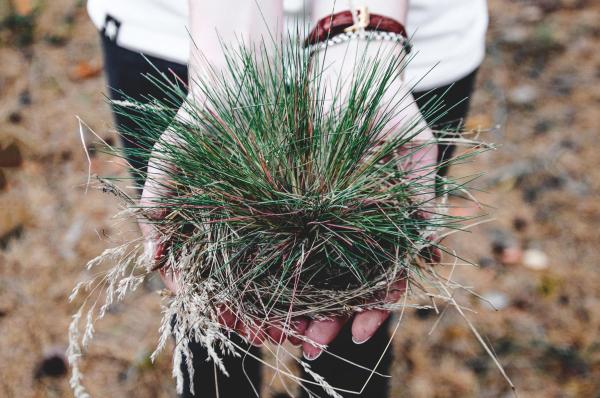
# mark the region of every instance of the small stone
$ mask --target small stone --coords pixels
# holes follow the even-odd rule
[[[570,299],[568,295],[562,294],[564,295],[560,295],[560,297],[558,299],[559,304],[564,305],[568,305],[570,303]]]
[[[415,316],[419,319],[423,320],[427,319],[432,316],[435,315],[435,311],[433,309],[424,307],[420,307],[415,310]]]
[[[15,142],[3,148],[0,147],[0,167],[20,167],[22,163],[23,159],[19,148]]]
[[[67,162],[73,159],[72,152],[69,150],[64,150],[60,152],[60,160],[63,162]]]
[[[547,132],[553,127],[553,123],[550,120],[544,119],[537,121],[535,125],[534,126],[534,133],[538,135],[539,135],[543,134]]]
[[[32,101],[31,94],[29,90],[23,90],[19,95],[19,103],[24,106],[28,106],[31,105]]]
[[[47,34],[44,38],[47,43],[55,47],[61,47],[65,45],[68,41],[68,37],[65,35],[58,33],[54,33],[52,34]]]
[[[506,265],[513,265],[520,262],[522,254],[518,242],[510,231],[502,229],[495,229],[490,231],[491,237],[491,248],[496,260]]]
[[[569,150],[576,150],[578,149],[578,145],[572,139],[568,138],[565,138],[561,140],[560,143],[561,148],[563,148]]]
[[[23,225],[19,224],[13,228],[3,233],[0,233],[0,250],[6,249],[10,243],[14,240],[18,240],[22,237],[24,229]]]
[[[501,254],[500,259],[501,262],[506,265],[514,265],[520,263],[523,257],[523,253],[521,249],[516,246],[512,246],[514,247],[509,247],[505,248]]]
[[[72,80],[77,81],[83,80],[95,77],[101,73],[102,69],[101,65],[93,63],[86,61],[81,61],[70,70],[69,76]]]
[[[538,90],[535,86],[526,84],[517,87],[511,90],[508,95],[508,99],[512,104],[520,106],[529,106],[533,104],[537,99],[539,95]]]
[[[507,295],[501,292],[489,292],[482,296],[486,303],[489,308],[496,310],[501,310],[507,307],[509,303],[509,299],[508,299]]]
[[[513,219],[513,227],[516,231],[521,232],[522,232],[527,228],[528,224],[527,220],[525,218],[518,216]]]
[[[527,249],[523,254],[523,265],[530,269],[537,270],[542,270],[548,268],[548,258],[546,254],[542,251],[537,249]]]
[[[491,245],[493,253],[499,256],[506,248],[514,245],[515,240],[511,233],[503,229],[494,229],[490,231]]]
[[[512,45],[517,45],[521,44],[527,40],[529,35],[528,29],[524,27],[519,27],[517,26],[513,28],[505,30],[502,35],[502,40],[505,44]]]
[[[67,362],[63,350],[57,348],[53,348],[46,353],[43,358],[38,364],[36,368],[35,374],[35,378],[38,379],[44,377],[50,377],[55,378],[62,377],[66,375],[68,370]]]
[[[488,256],[483,256],[485,257],[481,257],[478,261],[478,265],[482,268],[489,268],[494,266],[498,264],[497,263],[493,258]]]
[[[577,79],[578,79],[576,74],[572,72],[568,72],[556,76],[552,78],[550,86],[551,90],[557,94],[557,95],[564,96],[571,94],[572,90],[578,82]]]
[[[525,297],[521,296],[516,298],[512,301],[512,305],[516,308],[521,310],[525,310],[531,306],[530,300],[529,300]]]
[[[123,371],[119,372],[117,377],[118,377],[119,382],[123,382],[127,381],[129,375],[128,375],[127,371]]]
[[[21,123],[23,118],[21,113],[17,111],[12,111],[8,116],[8,121],[13,124],[17,124]]]
[[[528,6],[524,7],[523,8],[520,14],[523,19],[527,22],[538,22],[542,19],[544,15],[542,10],[537,6],[533,5]]]
[[[470,359],[466,361],[467,366],[476,374],[479,375],[484,375],[489,369],[489,365],[488,363],[489,361],[487,357],[476,357]]]

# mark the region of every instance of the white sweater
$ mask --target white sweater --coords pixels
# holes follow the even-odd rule
[[[488,20],[486,0],[411,0],[408,13],[407,24],[408,33],[412,40],[416,55],[407,67],[406,78],[409,85],[415,85],[415,90],[424,90],[442,86],[453,82],[467,75],[477,68],[483,59],[485,50],[485,35]],[[186,25],[188,21],[187,0],[88,0],[88,11],[95,25],[100,29],[104,29],[107,35],[116,39],[118,45],[124,48],[184,64],[188,61],[190,36]],[[284,4],[291,5],[291,1],[287,0]]]

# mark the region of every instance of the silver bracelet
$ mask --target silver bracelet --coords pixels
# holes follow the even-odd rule
[[[361,32],[347,32],[341,33],[321,42],[313,44],[308,47],[311,51],[322,50],[330,46],[344,43],[356,39],[363,39],[377,41],[388,41],[401,44],[406,53],[409,54],[413,48],[411,42],[401,34],[383,31],[363,31]]]

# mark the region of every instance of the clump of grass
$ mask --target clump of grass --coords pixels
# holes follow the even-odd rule
[[[369,308],[394,309],[401,305],[385,302],[385,290],[394,282],[404,278],[412,292],[427,285],[431,277],[430,252],[433,247],[447,251],[432,237],[442,229],[460,229],[462,219],[447,214],[443,200],[449,192],[463,190],[463,182],[435,178],[440,164],[426,164],[413,168],[401,167],[419,151],[437,144],[433,142],[412,143],[424,126],[417,120],[404,120],[402,124],[392,123],[403,109],[404,94],[386,100],[409,59],[383,53],[357,61],[346,91],[341,83],[331,88],[322,78],[328,65],[290,40],[284,44],[224,47],[228,67],[219,70],[206,63],[205,73],[192,81],[203,100],[190,99],[180,85],[149,77],[164,93],[165,99],[148,98],[143,104],[132,99],[114,104],[117,111],[134,121],[137,127],[125,133],[137,141],[141,148],[112,153],[116,156],[135,156],[147,160],[152,152],[163,179],[154,181],[169,194],[154,198],[150,205],[140,206],[108,180],[101,180],[103,188],[116,194],[140,222],[152,224],[167,247],[161,265],[178,275],[179,291],[171,295],[163,316],[158,352],[172,334],[175,338],[174,373],[181,389],[182,377],[179,371],[182,361],[187,361],[192,372],[188,342],[202,342],[214,363],[221,367],[220,353],[240,354],[240,349],[228,336],[234,331],[219,322],[219,309],[227,308],[244,324],[277,325],[293,334],[289,324],[297,315],[318,318],[349,314]],[[74,363],[93,334],[93,317],[102,317],[109,305],[137,287],[155,266],[143,257],[142,241],[138,240],[108,251],[88,264],[111,263],[111,270],[102,278],[82,284],[75,290],[104,288],[108,296],[97,312],[92,301],[85,301],[72,326],[70,356]],[[88,314],[86,330],[81,337],[77,328],[87,304]],[[78,371],[74,371],[72,383],[79,395],[83,395]],[[432,102],[427,112],[443,114],[440,100]],[[181,102],[186,118],[174,117]],[[134,172],[144,178],[155,178],[141,169]],[[170,139],[160,139],[167,126]],[[326,390],[335,396],[335,390],[329,386]]]

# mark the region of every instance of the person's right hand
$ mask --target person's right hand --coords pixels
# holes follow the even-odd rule
[[[164,218],[167,214],[167,210],[160,207],[161,199],[173,194],[172,186],[170,181],[169,174],[174,171],[166,161],[160,158],[160,152],[156,147],[165,142],[176,144],[176,139],[168,129],[158,141],[148,163],[147,176],[139,204],[145,210],[145,218],[140,218],[138,222],[144,241],[144,254],[147,260],[157,269],[165,287],[176,295],[180,287],[177,274],[169,266],[164,264],[164,260],[169,242],[165,242],[155,227],[154,223]],[[283,343],[287,339],[294,345],[302,345],[302,340],[294,336],[303,336],[309,322],[307,318],[293,318],[285,328],[269,325],[267,320],[264,324],[245,324],[230,310],[226,308],[220,308],[220,322],[228,328],[247,338],[251,344],[258,346],[267,340],[279,344]]]

